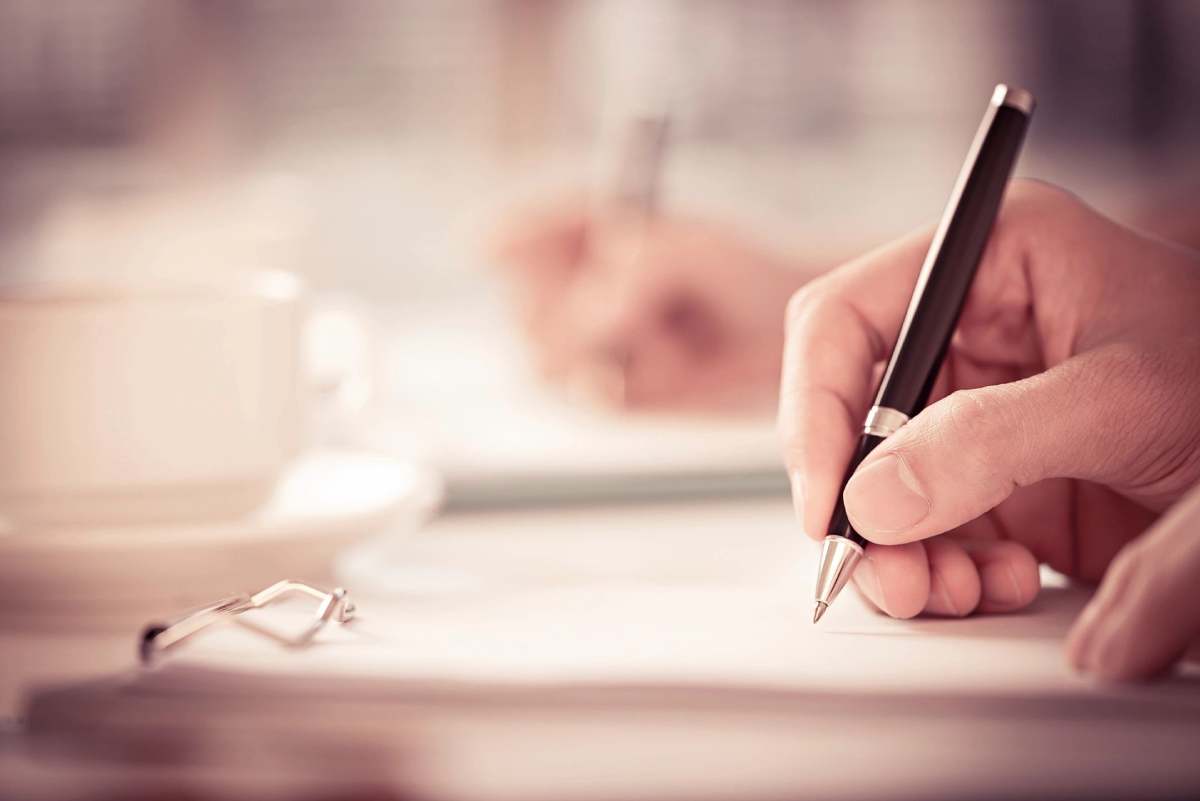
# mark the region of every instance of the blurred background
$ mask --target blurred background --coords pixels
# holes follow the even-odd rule
[[[5,281],[87,281],[113,274],[208,274],[278,266],[304,276],[325,312],[314,359],[367,415],[329,435],[392,450],[423,453],[446,467],[512,475],[520,453],[546,446],[524,466],[543,475],[580,460],[615,469],[662,459],[642,453],[646,429],[592,432],[603,448],[579,448],[583,434],[563,434],[561,405],[539,406],[538,378],[505,301],[510,291],[485,242],[529,200],[602,184],[611,155],[605,133],[633,108],[658,107],[670,116],[670,155],[658,191],[664,211],[720,221],[809,275],[938,216],[993,85],[1004,80],[1032,89],[1040,107],[1018,172],[1063,184],[1112,215],[1171,235],[1194,224],[1200,180],[1200,5],[1184,0],[892,2],[869,0],[456,0],[452,2],[217,0],[3,1],[0,5],[0,266]],[[751,430],[707,427],[731,474],[775,465],[765,411]],[[697,437],[687,427],[654,453],[674,452]],[[714,454],[692,450],[675,458],[693,466]]]
[[[510,588],[745,584],[803,565],[773,421],[786,298],[807,279],[940,215],[995,84],[1029,88],[1040,102],[1016,173],[1062,184],[1111,216],[1200,247],[1200,4],[1191,0],[112,0],[0,0],[0,653],[0,724],[12,715],[22,685],[130,666],[132,633],[144,621],[288,577],[347,586],[358,597],[478,594],[483,609]],[[143,286],[213,284],[266,270],[290,271],[308,286],[303,340],[275,281],[248,312],[244,292],[196,324]],[[104,522],[79,511],[66,530],[11,524],[14,500],[27,500],[32,474],[41,513],[60,512],[64,495],[103,500]],[[257,451],[254,501],[221,518],[210,501]],[[133,520],[134,506],[179,488],[204,516]],[[628,149],[625,135],[642,119],[666,120],[657,167]],[[628,169],[646,170],[633,210],[615,202]],[[304,418],[307,441],[292,450],[292,417]],[[642,323],[615,340],[600,335],[639,315]],[[348,545],[377,532],[387,535],[350,553]],[[737,497],[730,508],[691,501]],[[440,499],[448,514],[424,527]]]
[[[484,293],[471,234],[510,192],[540,181],[577,177],[593,159],[606,108],[634,93],[670,95],[675,153],[668,183],[672,202],[745,218],[800,248],[856,248],[936,216],[991,86],[1002,79],[1033,88],[1041,104],[1022,172],[1068,184],[1114,210],[1183,177],[1181,155],[1195,167],[1200,85],[1200,9],[1185,0],[1014,2],[808,2],[800,0],[609,2],[578,0],[459,0],[447,3],[395,2],[88,2],[7,0],[0,5],[0,143],[4,173],[3,228],[8,249],[27,238],[63,236],[65,207],[129,203],[142,192],[233,193],[256,178],[286,176],[296,182],[260,186],[288,220],[255,220],[259,233],[304,222],[304,257],[290,264],[319,285],[410,298],[416,293],[455,296]],[[229,212],[229,201],[210,195],[205,213]],[[4,269],[30,267],[9,255]]]

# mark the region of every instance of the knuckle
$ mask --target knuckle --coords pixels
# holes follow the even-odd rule
[[[1010,186],[1005,203],[1005,212],[1013,216],[1039,215],[1051,210],[1063,210],[1081,205],[1082,201],[1074,194],[1054,184],[1034,178],[1017,178]]]
[[[970,433],[975,431],[985,423],[987,415],[987,402],[977,393],[970,390],[958,390],[947,396],[947,406],[948,418],[956,427],[965,432]]]
[[[981,389],[956,391],[946,398],[946,426],[944,445],[958,455],[967,470],[979,477],[986,478],[999,494],[997,502],[1013,489],[1031,481],[1036,477],[1037,467],[1030,464],[1031,448],[1025,425],[1010,407],[1008,391],[1000,386]]]
[[[950,397],[949,411],[957,446],[976,459],[992,474],[1004,473],[1003,478],[1014,489],[1040,480],[1046,474],[1045,443],[1039,441],[1038,430],[1030,421],[1053,414],[1053,410],[1039,410],[1032,408],[1033,401],[1026,385],[1008,384],[955,392]]]
[[[1145,550],[1137,541],[1123,548],[1113,560],[1108,569],[1104,582],[1108,587],[1112,598],[1122,605],[1140,606],[1146,603],[1152,589]]]
[[[1060,187],[1036,179],[1025,178],[1014,181],[1009,188],[994,229],[991,248],[997,248],[1008,256],[1006,263],[1016,264],[1026,261],[1035,250],[1034,244],[1044,236],[1055,232],[1061,237],[1063,231],[1077,227],[1087,207],[1078,197]]]
[[[1140,568],[1133,571],[1127,581],[1127,588],[1125,592],[1125,604],[1136,614],[1153,606],[1156,599],[1155,584],[1147,574],[1147,571]]]
[[[828,294],[826,290],[825,283],[821,278],[811,281],[792,294],[787,304],[785,316],[786,324],[789,330],[798,325],[816,309],[821,306]]]
[[[969,390],[957,390],[946,398],[946,418],[950,434],[953,438],[955,447],[966,449],[968,453],[984,458],[985,447],[980,447],[980,443],[986,441],[988,434],[995,424],[995,405],[985,393]]]

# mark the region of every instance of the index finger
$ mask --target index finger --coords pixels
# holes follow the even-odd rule
[[[887,358],[897,336],[932,234],[927,231],[909,236],[866,255],[805,286],[789,303],[778,423],[784,446],[784,454],[802,528],[814,540],[823,537],[873,393],[874,367]]]

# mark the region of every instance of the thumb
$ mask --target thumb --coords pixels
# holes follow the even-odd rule
[[[1200,486],[1195,488],[1142,537],[1126,546],[1108,568],[1101,586],[1072,629],[1067,642],[1068,659],[1076,669],[1104,679],[1123,680],[1150,678],[1171,666],[1200,631],[1200,607],[1195,603],[1196,587],[1200,585]]]
[[[860,466],[845,488],[844,499],[849,520],[864,537],[881,544],[901,544],[946,532],[970,521],[1004,501],[1015,489],[1053,476],[1065,476],[1105,481],[1111,466],[1121,462],[1104,433],[1127,418],[1117,391],[1100,391],[1101,359],[1093,352],[1062,363],[1044,373],[1012,383],[959,391],[929,406],[878,447]]]

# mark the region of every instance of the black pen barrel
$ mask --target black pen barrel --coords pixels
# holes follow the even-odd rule
[[[858,467],[883,440],[926,405],[997,216],[1010,175],[1018,158],[1033,108],[1033,97],[1026,92],[1001,85],[996,89],[925,258],[911,300],[876,397],[872,414],[868,419],[842,480],[843,489]],[[842,537],[864,548],[867,541],[852,527],[840,492],[827,531],[827,536]]]
[[[912,299],[874,405],[894,409],[912,418],[925,406],[984,251],[1029,123],[1033,100],[1026,93],[999,87],[972,145],[973,157],[969,156],[925,260]]]

